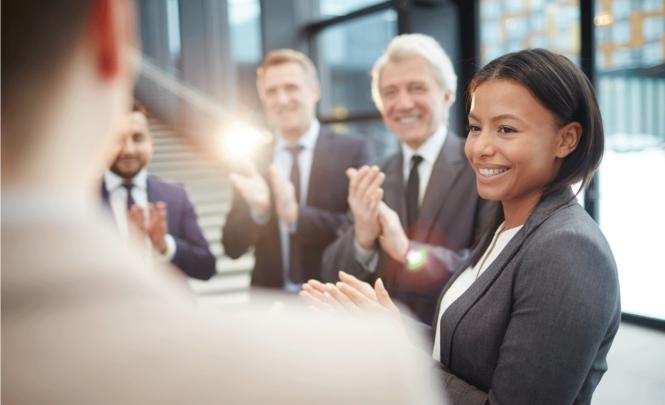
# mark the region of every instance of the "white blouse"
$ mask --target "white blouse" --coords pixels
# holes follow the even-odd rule
[[[497,229],[491,242],[487,249],[475,266],[467,267],[457,278],[443,296],[435,324],[435,337],[432,356],[436,361],[440,361],[440,346],[441,341],[439,324],[442,317],[445,312],[459,297],[465,293],[480,276],[493,262],[496,258],[515,235],[524,226],[522,225],[510,229],[504,230],[504,222]]]

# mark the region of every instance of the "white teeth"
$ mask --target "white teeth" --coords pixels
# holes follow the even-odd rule
[[[502,173],[508,170],[507,168],[494,169],[480,168],[479,171],[481,175],[488,177],[494,176]]]
[[[402,117],[397,120],[402,124],[409,124],[414,123],[419,120],[419,117],[417,116],[410,116],[406,117]]]

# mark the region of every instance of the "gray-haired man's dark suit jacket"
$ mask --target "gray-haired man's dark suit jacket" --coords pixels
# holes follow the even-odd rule
[[[495,205],[480,199],[477,193],[474,174],[464,154],[464,140],[449,132],[432,170],[411,242],[411,247],[423,249],[427,256],[426,263],[416,271],[408,271],[404,265],[394,260],[381,251],[376,272],[369,272],[366,267],[355,259],[353,226],[349,226],[341,232],[334,244],[327,248],[323,260],[323,276],[326,281],[336,281],[338,271],[342,270],[365,280],[372,281],[377,277],[381,277],[392,297],[404,302],[413,310],[422,322],[431,325],[437,298],[446,281],[460,263],[456,253],[461,253],[472,246],[481,232],[490,207]],[[381,169],[386,175],[383,186],[385,203],[398,213],[403,226],[406,230],[405,186],[403,172],[403,155],[399,151],[385,162]]]
[[[617,269],[609,246],[597,225],[576,202],[570,188],[550,196],[541,202],[521,229],[475,283],[446,310],[439,325],[441,335],[441,360],[444,370],[445,387],[453,404],[589,404],[594,390],[607,367],[606,356],[620,323],[620,307]],[[457,272],[446,285],[443,295],[461,272]]]

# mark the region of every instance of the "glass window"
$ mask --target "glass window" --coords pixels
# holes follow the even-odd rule
[[[330,17],[348,14],[353,11],[384,2],[386,0],[317,0],[319,3],[321,17]]]
[[[664,51],[662,43],[657,42],[653,42],[645,45],[643,52],[643,62],[648,65],[656,64],[664,59],[665,59]]]
[[[614,23],[612,29],[612,35],[611,35],[613,42],[618,43],[624,43],[629,41],[630,37],[630,28],[627,20],[619,20]]]
[[[260,7],[259,0],[228,0],[228,10],[232,59],[236,69],[236,107],[240,109],[247,109],[251,111],[258,111],[260,107],[255,83],[256,79],[255,71],[262,57],[261,29],[260,20]]]
[[[167,19],[168,41],[168,46],[170,55],[176,69],[177,69],[177,62],[180,58],[181,45],[180,36],[179,11],[178,8],[178,0],[167,0],[166,7],[167,5]]]
[[[630,4],[630,0],[614,0],[610,3],[612,6],[612,12],[615,18],[625,18],[630,14],[631,10]]]
[[[665,24],[661,21],[656,20],[658,19],[652,18],[646,18],[644,21],[644,32],[645,40],[650,41],[658,41],[662,36],[665,32]]]
[[[235,62],[242,63],[254,63],[260,60],[262,52],[260,35],[261,31],[260,26],[260,6],[258,0],[228,0],[228,7],[231,35],[231,39],[232,55]]]
[[[321,80],[322,96],[320,106],[320,112],[323,117],[344,118],[350,114],[367,113],[376,111],[371,95],[370,86],[371,80],[370,71],[375,61],[381,54],[392,37],[396,35],[396,13],[392,10],[387,10],[339,24],[323,30],[316,39],[316,48],[318,52],[317,63]]]
[[[481,52],[482,65],[503,54],[527,48],[543,47],[567,56],[575,63],[579,63],[579,54],[580,50],[579,37],[580,28],[579,17],[579,1],[561,0],[548,1],[486,0],[480,0]]]
[[[663,9],[662,0],[643,0],[642,2],[645,11],[662,11]]]
[[[399,150],[399,142],[395,136],[387,129],[381,119],[376,120],[361,122],[348,122],[331,124],[332,128],[343,134],[350,134],[368,139],[370,144],[371,152],[375,162],[380,162],[390,155]]]
[[[612,248],[618,265],[622,299],[622,311],[665,320],[665,295],[661,292],[665,281],[665,263],[661,256],[664,239],[661,233],[665,227],[665,212],[662,208],[665,192],[659,173],[665,172],[665,105],[665,72],[661,69],[653,69],[665,63],[661,46],[665,38],[662,28],[665,24],[663,14],[644,15],[640,3],[621,0],[612,3],[597,2],[595,35],[597,47],[596,86],[604,122],[606,141],[605,155],[599,171],[599,222]],[[640,29],[642,34],[647,42],[639,41]],[[651,39],[658,41],[655,48]]]

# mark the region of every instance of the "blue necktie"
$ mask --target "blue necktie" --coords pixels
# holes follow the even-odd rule
[[[302,267],[302,256],[299,241],[295,234],[291,234],[289,238],[289,277],[292,282],[299,284],[305,282],[305,275]],[[292,164],[290,174],[290,180],[294,187],[296,202],[300,205],[300,197],[301,193],[300,188],[300,173],[298,157],[303,148],[300,144],[286,146],[292,157]]]
[[[126,189],[127,199],[127,211],[129,211],[132,206],[136,204],[135,203],[131,192],[134,187],[134,183],[123,183],[122,186]]]

